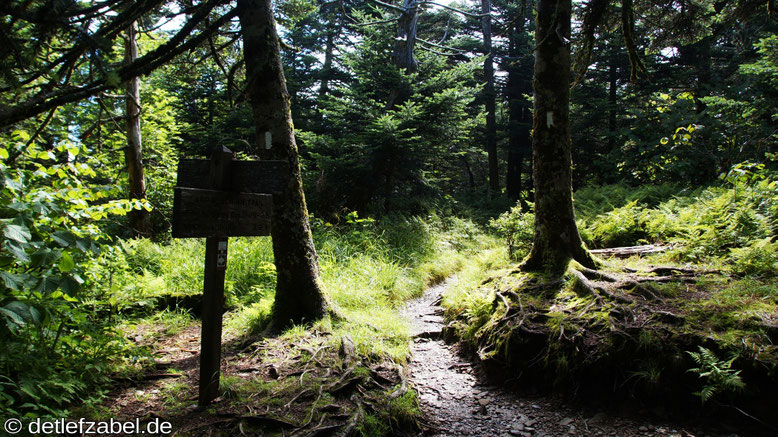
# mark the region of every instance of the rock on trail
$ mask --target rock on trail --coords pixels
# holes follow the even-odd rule
[[[421,435],[442,436],[520,436],[528,437],[575,436],[664,436],[695,437],[724,435],[734,437],[738,434],[722,434],[649,423],[611,416],[601,412],[586,415],[546,397],[522,396],[488,384],[480,378],[474,364],[459,354],[456,345],[447,345],[440,336],[444,325],[443,311],[438,304],[446,287],[444,283],[427,289],[423,296],[408,303],[404,314],[410,319],[413,342],[411,346],[410,383],[417,392],[421,408],[425,418]]]

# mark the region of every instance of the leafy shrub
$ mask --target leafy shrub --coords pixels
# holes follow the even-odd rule
[[[534,234],[534,213],[527,211],[523,211],[520,205],[516,205],[506,212],[502,214],[496,219],[490,220],[490,225],[497,230],[500,235],[504,238],[508,247],[509,257],[517,261],[531,246]]]
[[[116,187],[89,184],[95,174],[87,150],[62,142],[52,150],[40,150],[24,132],[18,131],[10,135],[4,147],[0,147],[0,273],[0,338],[3,346],[0,350],[0,408],[14,415],[58,415],[66,405],[88,396],[88,387],[101,379],[108,368],[109,359],[124,348],[109,326],[82,304],[82,287],[85,282],[85,266],[100,252],[101,242],[108,239],[96,222],[111,216],[122,215],[134,208],[149,208],[142,201],[108,200],[118,194]]]

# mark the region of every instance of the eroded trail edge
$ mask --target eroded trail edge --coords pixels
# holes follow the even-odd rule
[[[684,428],[658,423],[648,423],[644,419],[616,416],[592,409],[581,411],[565,406],[548,397],[519,395],[488,383],[480,376],[477,365],[461,355],[457,344],[446,344],[441,335],[444,327],[443,309],[439,305],[442,295],[450,282],[457,279],[452,277],[447,282],[428,288],[422,297],[409,302],[405,309],[405,315],[410,321],[412,338],[409,382],[418,394],[421,409],[424,417],[422,434],[437,436],[520,436],[529,437],[577,435],[608,436],[695,436],[738,435],[730,433],[721,434],[707,430]]]

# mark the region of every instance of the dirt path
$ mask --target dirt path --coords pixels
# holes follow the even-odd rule
[[[520,396],[484,382],[474,364],[459,354],[456,345],[448,345],[440,337],[444,325],[440,298],[446,287],[444,283],[428,289],[421,298],[411,301],[404,310],[411,323],[411,331],[414,338],[411,349],[413,355],[410,365],[410,381],[417,392],[426,423],[423,435],[446,436],[522,436],[526,437],[557,436],[679,436],[683,437],[720,436],[736,437],[736,433],[721,433],[647,422],[643,420],[618,417],[594,410],[583,412],[565,406],[547,397]]]

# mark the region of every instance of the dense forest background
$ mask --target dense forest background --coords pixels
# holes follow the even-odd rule
[[[170,224],[178,159],[207,156],[214,147],[227,146],[240,160],[263,156],[264,137],[256,133],[239,20],[231,1],[10,1],[0,6],[0,228],[0,410],[17,416],[58,416],[78,405],[82,414],[94,414],[115,377],[133,378],[154,364],[149,341],[179,331],[197,319],[204,249],[200,241],[170,239]],[[486,272],[511,267],[525,256],[533,239],[532,110],[535,39],[534,2],[497,0],[474,3],[286,0],[273,3],[307,207],[327,300],[340,316],[328,329],[347,333],[361,355],[405,360],[407,335],[390,316],[404,300],[459,270],[463,283],[445,303],[461,338],[484,342],[476,331],[488,321],[492,300],[464,293],[485,279]],[[778,27],[770,2],[691,0],[654,2],[625,1],[598,12],[592,7],[610,2],[575,2],[571,42],[574,59],[570,102],[575,203],[579,230],[589,249],[650,244],[666,248],[660,260],[728,272],[736,283],[708,285],[715,289],[740,290],[721,306],[720,330],[730,331],[744,313],[775,324],[778,218]],[[267,237],[231,242],[227,287],[227,328],[238,338],[262,332],[271,318],[276,269]],[[706,381],[710,397],[736,388],[735,378]],[[720,353],[750,334],[739,332],[724,338]],[[232,379],[234,391],[257,389]],[[387,430],[368,421],[364,429]],[[755,325],[763,339],[771,331]]]

